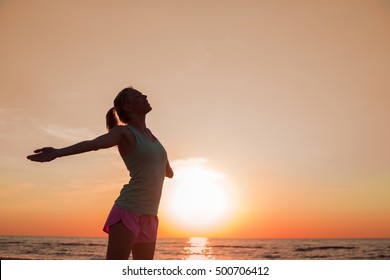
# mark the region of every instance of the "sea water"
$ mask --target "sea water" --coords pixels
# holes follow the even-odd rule
[[[157,242],[155,260],[190,260],[194,259],[211,260],[354,260],[358,259],[367,260],[390,260],[390,239],[232,239],[197,237],[189,238],[160,238]],[[61,260],[98,260],[105,259],[107,244],[107,238],[87,237],[48,237],[26,236],[0,236],[0,259],[4,259]]]

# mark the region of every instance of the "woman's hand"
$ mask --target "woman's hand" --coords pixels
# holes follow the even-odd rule
[[[35,154],[27,156],[28,159],[32,161],[41,162],[48,162],[53,160],[60,156],[57,150],[57,149],[50,147],[43,147],[45,148],[35,150],[34,152]]]
[[[173,178],[174,174],[174,173],[169,163],[169,161],[167,161],[166,166],[165,172],[165,176],[169,178]]]

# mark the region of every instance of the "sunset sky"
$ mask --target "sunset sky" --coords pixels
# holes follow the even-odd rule
[[[25,157],[43,146],[62,147],[105,134],[105,114],[113,105],[113,99],[122,88],[132,85],[147,95],[153,109],[147,119],[147,125],[165,146],[176,175],[173,180],[166,179],[159,215],[160,222],[159,237],[180,237],[299,238],[390,237],[390,0],[275,1],[269,0],[166,0],[162,1],[98,0],[75,1],[61,0],[1,0],[0,9],[0,235],[40,235],[105,236],[102,227],[114,201],[128,178],[128,172],[115,148],[60,159],[42,164],[28,161]]]

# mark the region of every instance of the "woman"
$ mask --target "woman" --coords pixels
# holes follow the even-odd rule
[[[145,122],[146,114],[152,110],[146,96],[134,88],[124,88],[116,97],[114,101],[114,107],[108,111],[106,118],[107,128],[109,132],[93,140],[85,141],[60,149],[49,147],[35,150],[33,155],[27,156],[30,160],[40,162],[48,162],[57,158],[116,146],[131,176],[130,182],[123,187],[111,210],[103,229],[109,236],[106,259],[128,259],[131,252],[134,259],[153,259],[155,250],[158,223],[157,212],[161,194],[164,177],[173,178],[173,172],[168,160],[166,151],[157,139],[147,127]],[[115,113],[120,121],[126,125],[118,125]]]

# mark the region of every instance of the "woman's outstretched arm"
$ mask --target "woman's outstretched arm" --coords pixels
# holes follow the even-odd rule
[[[121,140],[124,136],[125,130],[124,128],[119,126],[112,129],[106,134],[100,136],[92,140],[83,141],[73,145],[64,148],[58,149],[50,147],[41,148],[34,151],[35,154],[26,157],[30,160],[40,162],[48,162],[60,157],[83,153],[96,150],[108,148],[118,145]]]

